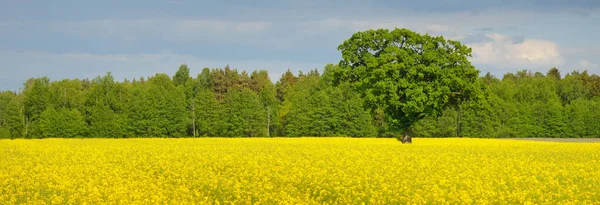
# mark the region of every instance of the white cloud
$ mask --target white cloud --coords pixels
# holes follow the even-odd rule
[[[499,68],[510,72],[521,69],[540,70],[546,70],[554,66],[561,66],[565,64],[565,58],[562,54],[558,43],[552,41],[533,38],[516,38],[512,36],[496,33],[491,29],[483,31],[477,31],[482,28],[496,28],[500,26],[510,27],[516,25],[533,21],[533,14],[521,12],[505,13],[490,12],[485,15],[465,13],[441,14],[434,14],[426,16],[415,16],[403,18],[395,18],[380,20],[354,20],[334,19],[306,22],[303,26],[308,30],[314,30],[339,35],[341,39],[347,39],[353,32],[371,29],[384,28],[390,29],[399,28],[407,28],[422,33],[428,33],[432,35],[442,35],[449,39],[464,40],[468,37],[474,35],[472,32],[481,32],[476,35],[481,35],[481,39],[470,39],[468,46],[472,47],[474,57],[470,59],[477,67],[482,68],[490,67]]]
[[[596,60],[600,54],[600,49],[594,44],[590,43],[590,44],[569,47],[561,50],[561,52],[566,60],[564,65],[558,69],[565,73],[578,70],[580,71],[587,70],[592,74],[600,74],[600,63]]]
[[[580,65],[582,69],[591,69],[598,68],[599,66],[598,64],[594,63],[591,62],[586,59],[582,59],[583,60],[580,60],[579,65],[579,67]]]
[[[558,44],[551,41],[536,39],[526,39],[522,42],[518,43],[514,42],[512,38],[506,35],[495,33],[485,35],[492,40],[490,42],[470,44],[469,46],[473,49],[473,55],[472,62],[478,64],[487,64],[505,68],[524,69],[533,69],[538,68],[543,69],[547,69],[551,67],[563,65],[564,60],[560,53]]]
[[[70,71],[74,75],[90,66],[102,74],[109,69],[116,70],[141,68],[132,73],[136,74],[142,72],[152,74],[157,71],[174,69],[183,61],[188,61],[199,67],[222,67],[225,63],[238,64],[240,68],[259,67],[286,69],[284,65],[311,65],[309,66],[289,66],[293,68],[311,68],[324,66],[323,62],[311,63],[312,59],[324,59],[334,62],[340,60],[336,47],[356,31],[381,28],[406,28],[422,33],[428,33],[466,42],[468,37],[477,34],[492,32],[480,39],[470,41],[475,57],[471,59],[478,68],[483,68],[487,65],[515,70],[537,68],[545,70],[552,66],[577,67],[581,66],[579,59],[596,59],[588,51],[569,54],[566,47],[559,47],[555,41],[560,41],[562,46],[570,46],[565,40],[555,36],[543,34],[561,24],[547,22],[573,22],[586,19],[575,18],[570,14],[539,13],[509,10],[486,10],[479,12],[437,13],[433,12],[421,13],[407,11],[371,10],[366,13],[349,13],[345,10],[343,15],[332,13],[320,13],[323,15],[311,15],[304,13],[300,16],[275,17],[271,12],[260,11],[266,16],[262,18],[252,18],[233,20],[214,19],[197,17],[172,16],[167,18],[112,19],[64,21],[0,21],[0,36],[26,36],[22,38],[11,37],[6,41],[21,42],[29,35],[41,36],[46,33],[51,33],[49,40],[77,37],[81,39],[111,44],[120,44],[124,41],[134,41],[149,44],[142,49],[150,54],[131,55],[125,54],[104,55],[86,54],[89,48],[72,45],[60,50],[85,52],[56,54],[46,53],[29,53],[30,56],[47,57],[48,66],[38,59],[36,66],[60,73],[65,72],[62,68],[76,65],[83,69]],[[293,62],[289,63],[274,60],[238,61],[217,60],[213,61],[185,55],[165,52],[161,54],[160,49],[182,50],[193,52],[190,48],[207,49],[214,49],[223,44],[230,46],[240,46],[243,50],[245,46],[260,47],[252,51],[262,52],[266,49],[291,51],[289,55],[301,56],[306,63]],[[106,50],[102,48],[94,49],[94,52],[118,53],[119,46],[108,45]],[[32,63],[29,58],[23,57],[21,62],[13,62],[20,68]],[[522,42],[497,33],[526,36]],[[533,32],[525,25],[539,25],[540,31]],[[41,45],[32,49],[54,50]],[[0,51],[0,59],[10,59]],[[303,56],[307,51],[314,52]],[[598,65],[590,62],[588,66]],[[283,14],[289,11],[277,11]],[[482,28],[490,28],[482,32]],[[572,34],[577,31],[569,30]],[[206,46],[201,44],[209,42]]]

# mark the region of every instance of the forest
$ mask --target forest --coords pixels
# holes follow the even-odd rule
[[[122,138],[145,137],[272,137],[331,136],[354,137],[395,137],[400,135],[389,128],[382,109],[368,110],[363,105],[363,98],[348,84],[333,84],[332,73],[339,65],[328,64],[320,71],[316,69],[295,74],[289,70],[282,75],[279,81],[272,82],[267,71],[257,70],[250,73],[226,66],[222,68],[205,68],[196,75],[191,73],[188,65],[182,64],[172,76],[162,73],[136,79],[117,81],[110,72],[92,79],[74,79],[52,80],[46,77],[30,78],[18,92],[10,91],[0,92],[0,138]],[[468,137],[487,138],[562,137],[569,138],[600,137],[600,76],[586,72],[575,71],[562,75],[558,68],[551,68],[547,73],[535,72],[524,70],[505,74],[500,78],[487,73],[477,79],[484,87],[485,105],[473,106],[466,103],[444,110],[440,117],[426,117],[415,124],[413,130],[415,137]]]

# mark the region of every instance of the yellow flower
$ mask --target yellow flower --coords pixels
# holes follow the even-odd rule
[[[241,139],[212,138],[192,139],[63,139],[25,140],[0,140],[0,204],[242,204],[600,204],[600,174],[600,144],[538,142],[465,138],[423,139],[417,138],[412,145],[403,145],[392,139],[308,138],[263,138]]]

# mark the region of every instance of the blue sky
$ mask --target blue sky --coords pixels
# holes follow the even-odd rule
[[[120,80],[165,73],[172,75],[182,63],[188,64],[194,76],[205,67],[222,67],[228,64],[233,68],[251,71],[257,69],[268,70],[273,80],[278,80],[282,73],[289,69],[295,72],[317,68],[321,69],[326,63],[339,63],[340,55],[337,46],[357,31],[380,28],[404,28],[458,40],[473,48],[472,63],[484,74],[489,71],[499,77],[506,73],[524,69],[545,72],[555,65],[563,74],[577,70],[600,74],[600,1],[596,0],[493,0],[489,1],[473,0],[378,0],[370,1],[264,0],[248,1],[130,0],[78,1],[0,0],[0,90],[19,90],[28,78],[46,76],[54,80],[69,78],[92,78],[110,71]]]

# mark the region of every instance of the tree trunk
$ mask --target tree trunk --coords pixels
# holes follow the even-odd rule
[[[402,138],[401,141],[404,144],[412,144],[412,141],[411,130],[409,127],[404,133]]]
[[[24,111],[25,113],[24,106],[23,104],[22,107],[20,111],[23,117],[22,120],[23,118],[23,125],[25,129],[24,132],[24,136],[21,137],[27,138],[28,134],[28,129],[29,121],[26,117]],[[21,131],[21,134],[23,134],[23,131]]]
[[[195,106],[192,106],[192,112],[193,118],[192,116],[193,128],[193,136],[196,137],[196,121],[195,123],[196,119],[195,110]]]
[[[267,137],[270,137],[270,119],[271,121],[270,117],[271,119],[270,112],[270,107],[267,107]]]
[[[25,136],[23,137],[28,138],[28,126],[30,123],[31,122],[27,119],[25,122]]]
[[[455,137],[460,137],[460,132],[461,126],[460,127],[461,122],[460,124],[461,112],[461,106],[459,105],[457,109],[457,113],[456,126],[456,132]]]

